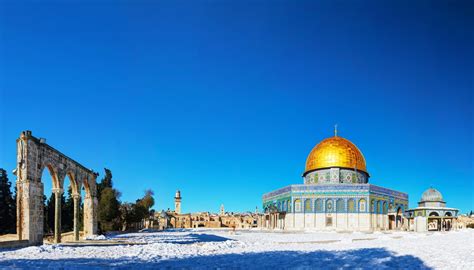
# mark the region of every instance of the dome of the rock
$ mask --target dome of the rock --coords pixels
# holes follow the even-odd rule
[[[312,171],[320,169],[335,167],[353,169],[359,170],[368,173],[366,167],[365,158],[359,149],[350,141],[344,138],[337,136],[327,138],[322,141],[313,148],[306,160],[305,174]]]

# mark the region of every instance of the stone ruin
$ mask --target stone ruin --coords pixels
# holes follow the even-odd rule
[[[65,155],[47,144],[45,139],[39,139],[33,136],[31,131],[22,131],[20,137],[16,140],[17,146],[17,166],[14,173],[17,177],[16,188],[17,186],[17,233],[19,240],[28,240],[29,244],[34,245],[43,244],[43,239],[44,211],[43,198],[44,190],[41,178],[44,169],[47,169],[51,175],[52,180],[53,192],[55,195],[55,212],[54,241],[57,243],[61,242],[61,196],[64,191],[63,185],[66,175],[69,177],[72,190],[72,195],[74,202],[74,228],[73,233],[75,241],[79,241],[79,217],[81,192],[82,187],[85,191],[84,206],[84,236],[89,236],[97,233],[97,203],[96,178],[98,174]]]

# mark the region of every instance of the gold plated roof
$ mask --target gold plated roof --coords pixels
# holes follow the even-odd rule
[[[318,169],[334,167],[340,167],[359,170],[368,173],[366,167],[365,159],[360,150],[350,141],[341,137],[335,136],[334,137],[326,138],[314,147],[307,158],[305,170],[305,175],[306,172]]]

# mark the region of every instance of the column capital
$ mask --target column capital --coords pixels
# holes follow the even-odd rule
[[[64,190],[61,188],[54,188],[53,187],[52,192],[56,194],[56,193],[63,194]]]
[[[79,194],[73,194],[71,195],[73,199],[80,199],[81,197],[81,195]]]

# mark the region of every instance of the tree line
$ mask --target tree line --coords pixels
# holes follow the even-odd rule
[[[111,170],[105,168],[105,175],[97,185],[98,213],[98,218],[99,232],[102,233],[110,231],[122,231],[134,229],[135,225],[154,214],[154,210],[150,209],[154,206],[154,194],[152,190],[145,190],[143,197],[138,199],[134,202],[120,202],[121,193],[113,187],[112,174]],[[8,234],[16,232],[16,187],[12,193],[12,184],[9,180],[6,171],[0,168],[0,234]],[[68,232],[73,230],[74,201],[72,194],[72,189],[69,185],[66,196],[63,192],[61,199],[61,224],[62,232]],[[49,197],[43,196],[44,210],[44,234],[54,234],[55,198],[54,193]],[[81,231],[83,228],[83,202],[80,198],[79,225]]]

